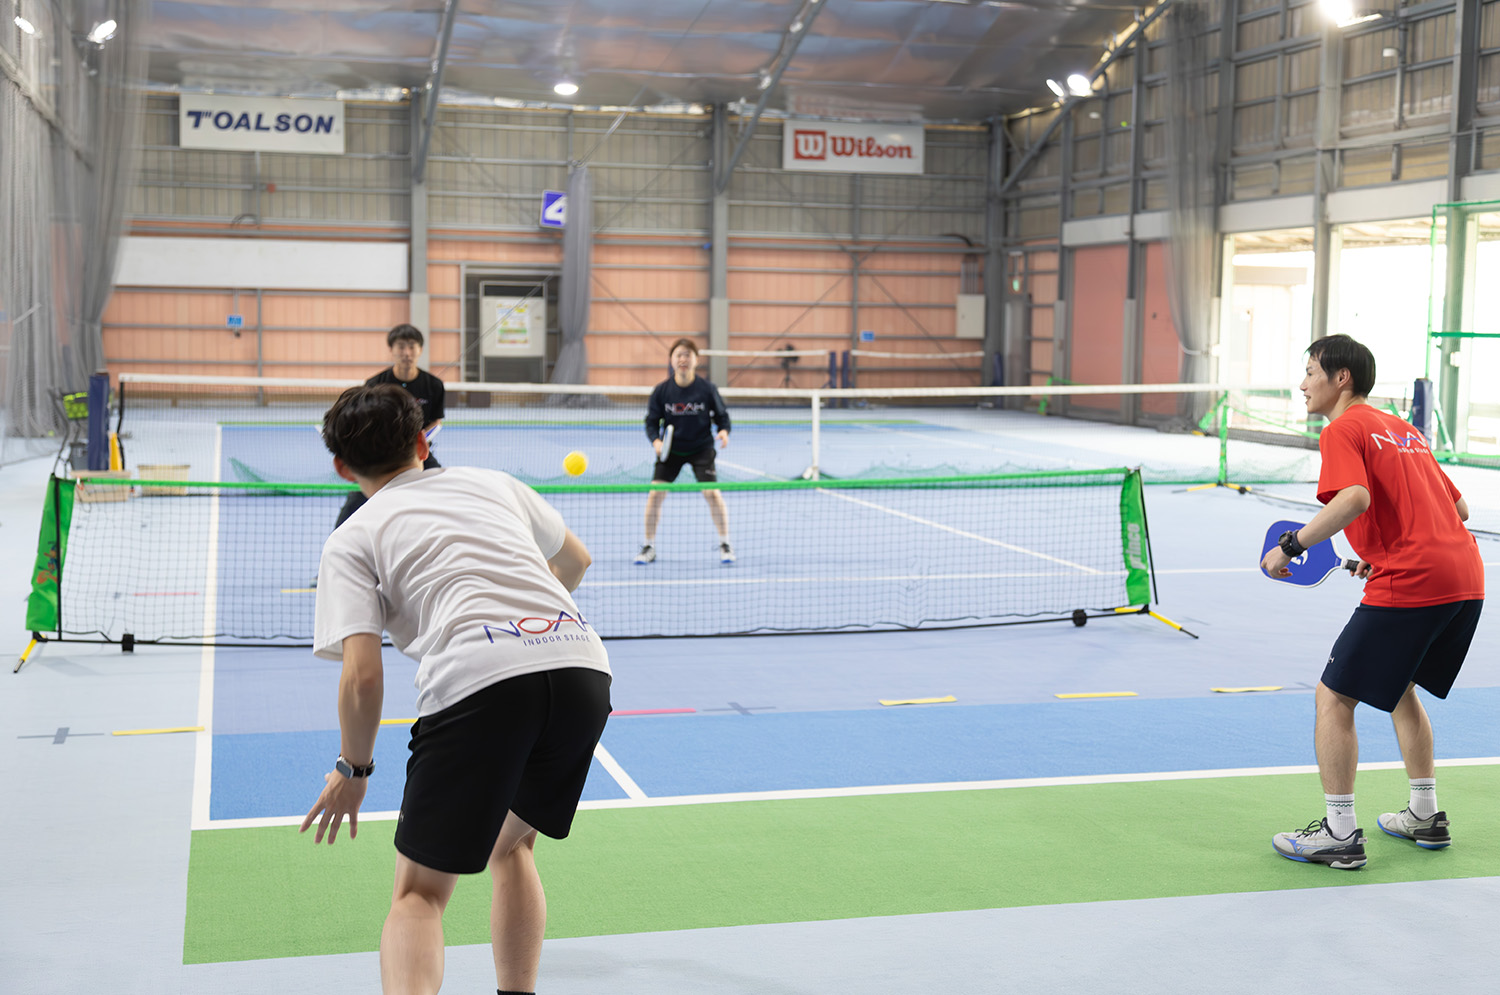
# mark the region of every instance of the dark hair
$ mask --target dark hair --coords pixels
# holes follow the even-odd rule
[[[361,477],[374,477],[396,470],[414,460],[418,438],[423,430],[423,413],[417,400],[405,390],[393,384],[352,387],[343,392],[323,417],[322,438],[327,449]]]
[[[1367,397],[1374,388],[1376,373],[1376,364],[1372,351],[1346,334],[1336,334],[1316,340],[1306,350],[1310,358],[1318,362],[1328,378],[1333,379],[1340,370],[1348,370],[1351,377],[1351,388],[1355,397]]]
[[[677,340],[669,347],[669,357],[680,347],[684,347],[688,349],[695,355],[699,355],[699,350],[695,342],[690,339],[684,337]]]
[[[387,347],[394,347],[398,341],[413,341],[420,347],[424,346],[425,342],[422,332],[413,325],[404,322],[392,328],[388,334],[387,339]]]

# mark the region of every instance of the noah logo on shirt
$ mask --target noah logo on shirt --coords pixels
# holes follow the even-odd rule
[[[1424,453],[1429,451],[1424,437],[1414,428],[1410,434],[1399,436],[1389,429],[1384,433],[1371,433],[1371,437],[1376,443],[1378,451],[1382,449],[1384,444],[1388,442],[1402,451]]]
[[[496,634],[509,635],[515,638],[527,639],[540,636],[558,634],[565,631],[572,634],[585,633],[591,628],[581,614],[576,616],[561,610],[556,618],[540,617],[527,617],[497,625],[485,624],[483,628],[489,642],[494,643]],[[564,625],[574,627],[568,630],[563,630]]]

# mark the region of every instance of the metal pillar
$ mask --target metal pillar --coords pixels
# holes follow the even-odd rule
[[[1330,335],[1330,317],[1336,295],[1338,256],[1341,250],[1341,235],[1328,219],[1327,198],[1337,185],[1337,146],[1339,140],[1344,42],[1341,30],[1330,22],[1324,29],[1320,58],[1321,86],[1318,117],[1318,148],[1314,187],[1314,259],[1311,339],[1315,340]]]
[[[727,107],[721,103],[713,106],[711,146],[715,181],[711,200],[710,269],[710,296],[708,346],[710,350],[727,350],[730,344],[729,305],[727,282],[727,258],[729,214],[728,182],[727,178],[729,138],[727,123]],[[728,376],[728,356],[709,356],[709,379],[716,384],[726,384]],[[721,171],[727,175],[722,186],[718,180]]]
[[[427,277],[428,247],[428,194],[425,179],[419,178],[414,162],[411,179],[410,196],[409,266],[409,322],[423,331],[428,340],[428,348],[424,349],[419,359],[419,368],[430,369],[432,348],[432,331],[430,327],[430,302]],[[412,123],[411,137],[414,149],[424,126],[423,112],[419,100],[413,99],[411,103]]]

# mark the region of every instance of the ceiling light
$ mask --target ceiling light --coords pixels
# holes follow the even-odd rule
[[[1059,98],[1065,98],[1066,92],[1061,84],[1050,78],[1046,80],[1048,88]]]
[[[118,26],[115,20],[111,19],[96,24],[87,36],[87,40],[96,45],[101,45],[115,35]]]
[[[1320,0],[1320,4],[1326,17],[1334,22],[1337,26],[1341,28],[1380,19],[1385,16],[1381,12],[1357,11],[1354,0]]]
[[[35,27],[21,15],[17,14],[14,18],[14,22],[19,29],[28,35],[35,35],[36,31]]]
[[[800,33],[804,27],[803,19],[799,18],[791,22],[788,29],[790,33],[795,34]]]
[[[579,89],[578,85],[570,81],[565,80],[555,84],[553,88],[555,93],[562,96],[571,96],[577,93]]]
[[[1077,73],[1070,75],[1067,79],[1067,85],[1073,96],[1089,96],[1092,92],[1092,84],[1088,77],[1082,74]]]
[[[769,72],[763,71],[759,74],[758,85],[758,89],[763,91],[769,88],[772,78]]]

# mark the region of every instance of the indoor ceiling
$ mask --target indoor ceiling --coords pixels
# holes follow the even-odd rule
[[[641,106],[757,102],[763,83],[793,43],[799,43],[766,106],[798,115],[895,120],[978,121],[1053,102],[1045,81],[1095,67],[1112,37],[1129,28],[1142,9],[1118,0],[620,0],[459,0],[444,78],[443,99],[583,106]],[[152,0],[150,83],[190,91],[309,96],[390,96],[401,88],[418,88],[427,80],[438,45],[445,0]],[[580,86],[572,98],[554,95],[553,86],[566,79]]]

